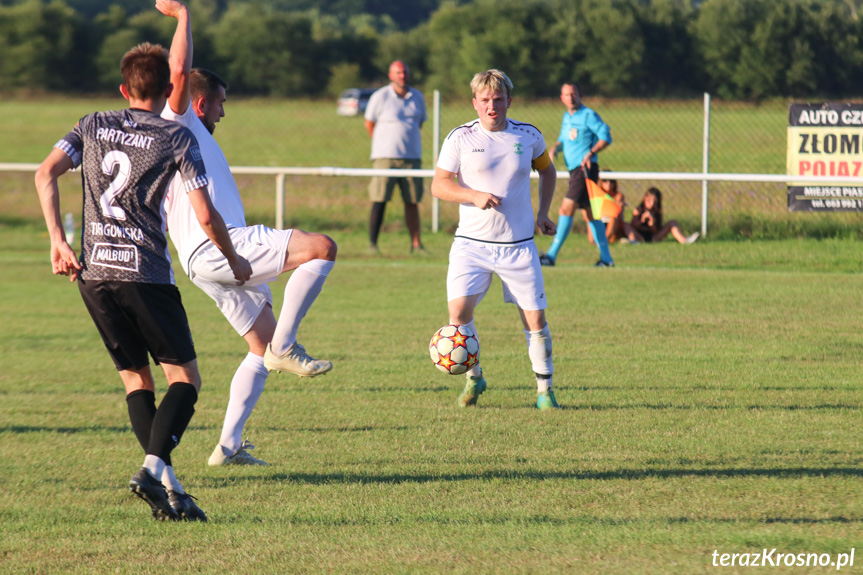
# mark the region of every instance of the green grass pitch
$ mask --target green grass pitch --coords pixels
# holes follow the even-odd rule
[[[612,245],[617,268],[595,271],[596,252],[577,231],[570,237],[554,269],[545,270],[560,412],[538,413],[523,333],[514,307],[503,304],[497,281],[475,316],[489,385],[477,409],[459,410],[455,404],[464,380],[434,370],[425,349],[430,335],[447,321],[444,273],[457,209],[441,205],[442,232],[429,232],[431,201],[421,203],[427,257],[411,258],[399,200],[389,206],[379,257],[366,254],[366,178],[288,178],[287,225],[328,233],[339,243],[339,261],[299,333],[311,353],[335,361],[333,373],[309,381],[274,373],[246,429],[258,456],[273,464],[265,468],[209,468],[205,461],[218,441],[232,374],[245,354],[244,345],[211,302],[175,268],[197,346],[204,385],[195,416],[174,458],[179,477],[212,519],[206,524],[156,524],[125,486],[142,457],[127,419],[123,388],[73,285],[49,272],[48,245],[30,173],[0,176],[0,508],[0,574],[224,573],[715,573],[713,553],[842,553],[858,552],[851,574],[860,570],[863,530],[861,358],[863,351],[859,214],[787,214],[783,190],[755,195],[742,186],[711,191],[711,235],[695,244]],[[368,142],[359,119],[336,118],[332,102],[232,101],[217,135],[234,165],[339,165],[368,167]],[[603,161],[614,168],[693,171],[700,160],[700,103],[670,104],[676,114],[652,126],[644,115],[669,114],[658,105],[599,102],[617,138]],[[1,101],[0,162],[39,162],[80,115],[124,104],[119,98],[100,101]],[[717,105],[715,172],[741,169],[744,158],[757,161],[750,171],[770,173],[784,169],[784,119],[781,105],[740,110]],[[250,223],[273,224],[273,178],[239,176]],[[691,233],[701,221],[698,190],[666,193],[666,213]],[[562,111],[556,101],[528,108],[516,100],[512,116],[554,134]],[[755,154],[728,130],[721,117],[741,113],[764,116]],[[63,179],[61,208],[81,218],[78,174]],[[444,130],[470,118],[470,106],[445,111]],[[796,573],[836,571],[836,567],[775,567],[766,571]],[[684,147],[671,150],[674,140],[661,127],[684,131]],[[643,188],[625,184],[631,207]],[[284,278],[273,286],[277,308],[282,298]],[[726,567],[722,573],[751,572],[749,567]],[[814,231],[821,239],[786,239]],[[566,188],[558,185],[553,215]]]
[[[50,274],[46,239],[38,223],[0,226],[0,527],[0,572],[5,573],[631,573],[697,573],[714,571],[712,554],[759,552],[766,548],[785,553],[848,553],[863,541],[860,355],[863,345],[857,241],[704,242],[692,245],[613,246],[617,269],[593,270],[594,249],[574,235],[557,267],[546,272],[560,412],[535,411],[535,387],[516,310],[503,303],[498,282],[478,309],[476,320],[489,387],[477,409],[461,410],[454,405],[464,379],[439,373],[427,358],[427,338],[446,321],[445,276],[449,234],[425,234],[431,258],[410,258],[403,229],[384,234],[382,257],[365,256],[363,230],[334,231],[342,256],[299,334],[311,353],[334,360],[334,371],[312,381],[273,373],[246,430],[266,468],[209,468],[205,463],[219,436],[231,375],[244,355],[243,343],[203,294],[181,276],[178,280],[195,336],[204,382],[195,417],[173,459],[181,479],[212,519],[206,524],[161,524],[150,521],[148,508],[125,489],[142,456],[128,423],[122,387],[72,284]],[[274,287],[278,307],[285,280]]]

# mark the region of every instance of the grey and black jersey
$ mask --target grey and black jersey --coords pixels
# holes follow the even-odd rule
[[[76,167],[81,166],[84,198],[81,261],[83,279],[168,284],[174,284],[174,279],[166,237],[165,196],[172,177],[179,171],[187,192],[207,185],[207,176],[197,141],[187,128],[145,110],[129,109],[120,111],[98,112],[82,118],[76,127],[55,145],[71,158]]]

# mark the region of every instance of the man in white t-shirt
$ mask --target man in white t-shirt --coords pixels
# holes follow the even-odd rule
[[[252,277],[243,287],[231,282],[224,258],[202,232],[190,209],[186,195],[173,182],[166,201],[169,234],[178,252],[181,265],[193,282],[212,298],[234,328],[247,341],[249,352],[232,378],[230,398],[220,440],[209,460],[210,465],[242,464],[261,465],[266,463],[247,453],[254,446],[242,439],[243,429],[263,390],[269,371],[288,371],[306,378],[329,372],[332,362],[311,358],[297,341],[297,328],[322,289],[324,281],[335,263],[337,245],[328,236],[297,230],[277,230],[262,226],[247,226],[241,197],[224,154],[212,134],[224,113],[227,84],[213,72],[191,68],[193,46],[187,7],[175,0],[157,0],[156,7],[164,14],[177,18],[178,22],[170,51],[171,77],[174,89],[161,116],[187,126],[197,138],[209,176],[208,193],[225,220],[236,248],[252,265]],[[286,285],[283,305],[277,321],[272,308],[273,299],[268,284],[281,274],[294,269]]]
[[[536,226],[544,235],[554,235],[556,229],[548,214],[556,183],[556,171],[547,151],[542,134],[534,126],[507,119],[507,112],[511,103],[512,82],[503,72],[493,69],[474,76],[471,85],[474,107],[480,118],[453,129],[443,144],[431,188],[432,194],[443,201],[459,202],[459,224],[450,253],[447,281],[449,323],[469,326],[475,333],[474,310],[487,292],[495,273],[502,281],[505,301],[518,307],[527,341],[528,353],[536,378],[538,394],[536,407],[542,410],[558,408],[552,385],[552,340],[544,311],[547,305],[539,254],[533,238]],[[487,385],[478,363],[467,372],[467,382],[458,402],[461,407],[474,406]],[[532,169],[539,171],[539,204],[535,221],[532,214],[530,174]]]
[[[410,72],[405,62],[393,61],[388,72],[390,84],[375,91],[370,98],[365,113],[365,127],[372,140],[371,158],[375,169],[421,169],[421,141],[420,128],[427,118],[425,101],[422,93],[408,85]],[[369,229],[370,251],[378,252],[378,238],[384,218],[386,203],[391,200],[395,185],[399,186],[404,204],[405,222],[411,237],[411,253],[425,253],[420,238],[420,219],[418,206],[423,194],[422,178],[416,177],[393,177],[375,176],[370,180],[369,193],[372,204]]]

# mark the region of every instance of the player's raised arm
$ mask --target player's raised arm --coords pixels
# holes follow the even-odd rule
[[[81,266],[74,251],[67,242],[60,215],[58,179],[63,174],[74,167],[73,160],[61,149],[55,148],[42,163],[37,170],[35,177],[35,182],[51,243],[50,256],[54,275],[70,275],[70,281],[75,281]]]
[[[183,4],[175,0],[156,0],[156,8],[162,13],[177,19],[177,25],[171,46],[169,59],[173,89],[169,101],[172,110],[179,115],[185,113],[190,103],[190,75],[193,56],[193,45],[190,19],[187,7]]]
[[[249,262],[236,252],[224,221],[219,213],[213,205],[206,187],[201,187],[187,193],[199,223],[206,234],[216,247],[220,250],[227,260],[237,281],[237,285],[243,285],[251,276],[252,271]]]
[[[463,187],[458,182],[456,178],[457,174],[437,167],[431,186],[432,195],[440,200],[461,203],[470,203],[483,210],[495,207],[501,205],[501,198],[490,193],[484,192]]]

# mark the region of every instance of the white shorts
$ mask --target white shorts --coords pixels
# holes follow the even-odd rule
[[[215,301],[220,310],[241,337],[249,331],[265,306],[273,303],[272,294],[267,284],[277,279],[283,268],[292,230],[277,230],[260,225],[242,228],[231,228],[229,232],[237,253],[250,262],[253,276],[242,286],[238,286],[227,260],[215,245],[208,242],[194,254],[189,263],[190,277],[193,282]]]
[[[450,252],[447,279],[447,301],[462,297],[480,294],[477,303],[482,300],[491,285],[493,273],[499,276],[503,284],[504,302],[513,303],[522,310],[543,310],[547,308],[543,277],[537,247],[533,240],[514,245],[489,244],[456,237]]]

